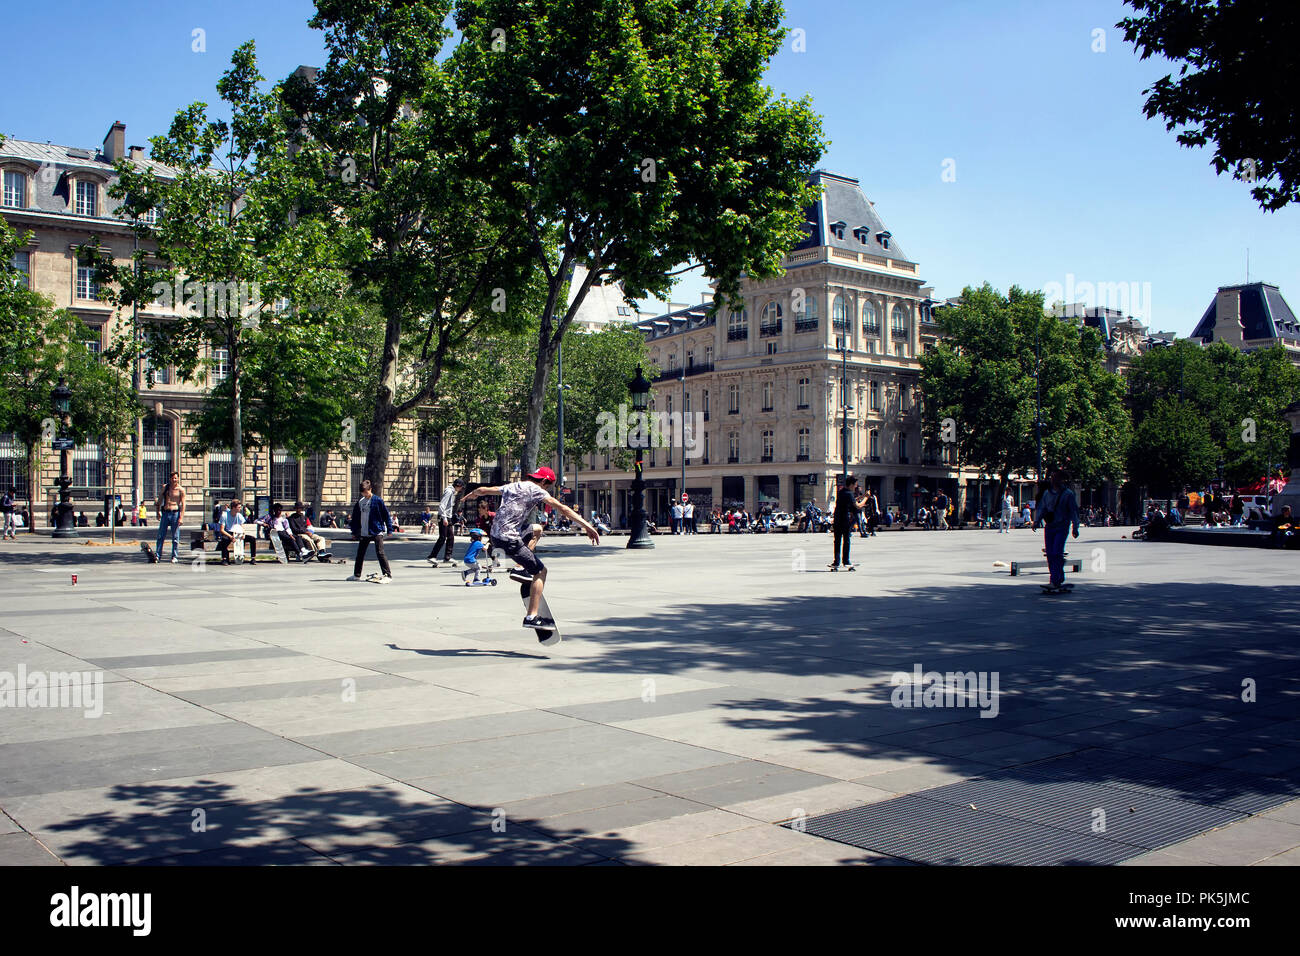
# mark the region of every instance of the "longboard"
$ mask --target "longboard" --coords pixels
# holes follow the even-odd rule
[[[539,642],[544,646],[552,646],[562,641],[558,628],[535,628]],[[526,616],[527,614],[531,588],[531,583],[521,583],[520,592]],[[538,612],[540,616],[554,618],[543,592],[539,605]]]
[[[852,571],[856,571],[856,566],[849,564],[851,565],[828,565],[828,567],[833,573],[839,570]]]
[[[1068,593],[1073,590],[1074,585],[1071,583],[1065,583],[1059,586],[1048,584],[1039,584],[1043,594],[1053,594]]]
[[[289,563],[285,552],[283,543],[280,538],[278,533],[273,529],[268,529],[273,550],[276,558],[279,563],[287,565]]]
[[[141,541],[140,546],[141,550],[146,556],[149,563],[154,564],[158,563],[158,556],[150,545],[146,542]]]

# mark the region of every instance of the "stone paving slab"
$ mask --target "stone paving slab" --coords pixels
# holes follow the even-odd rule
[[[653,553],[545,540],[549,599],[564,623],[565,643],[542,649],[521,627],[514,589],[464,589],[452,571],[426,566],[427,540],[390,543],[395,580],[379,593],[343,581],[351,566],[230,568],[153,565],[48,540],[0,547],[0,671],[103,669],[109,714],[93,722],[65,708],[0,713],[0,815],[1,865],[44,844],[63,862],[189,865],[381,863],[549,864],[896,865],[900,861],[778,826],[798,818],[877,803],[984,774],[1008,774],[1106,747],[1118,763],[1079,762],[1078,779],[1177,800],[1143,775],[1142,764],[1173,757],[1223,807],[1250,815],[1300,779],[1300,641],[1287,607],[1300,559],[1249,549],[1210,567],[1201,549],[1123,541],[1124,529],[1085,529],[1072,551],[1106,550],[1108,572],[1081,574],[1069,598],[1045,602],[1034,583],[991,570],[993,560],[1034,560],[1042,541],[1037,535],[901,533],[855,543],[857,575],[808,573],[831,547],[828,535],[658,537]],[[1300,800],[1131,861],[1294,866]],[[998,716],[982,719],[975,708],[891,706],[892,675],[914,669],[999,674]],[[1257,703],[1240,700],[1242,676],[1257,680]],[[193,810],[207,813],[207,830],[191,831]]]

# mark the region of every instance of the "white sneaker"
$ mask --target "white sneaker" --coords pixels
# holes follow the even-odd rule
[[[171,563],[176,564],[180,563],[178,557],[174,556],[171,559]]]
[[[392,579],[390,575],[377,575],[370,578],[374,583],[381,584],[390,583]]]

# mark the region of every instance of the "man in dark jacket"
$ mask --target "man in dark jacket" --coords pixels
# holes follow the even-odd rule
[[[388,583],[391,579],[391,571],[383,548],[383,536],[392,529],[393,524],[387,508],[381,497],[373,494],[370,479],[363,479],[360,485],[361,495],[353,509],[350,521],[350,527],[354,540],[359,540],[353,575],[346,580],[360,581],[366,552],[371,542],[373,542],[382,573],[369,576],[377,583]]]
[[[849,556],[852,532],[857,522],[857,516],[864,502],[857,497],[856,476],[848,476],[843,485],[837,491],[834,507],[832,525],[834,548],[833,562],[830,566],[832,570],[837,570],[842,565],[851,570],[850,555]]]

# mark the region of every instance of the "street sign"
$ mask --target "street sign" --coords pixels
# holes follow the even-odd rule
[[[71,438],[54,438],[51,443],[52,449],[57,451],[68,450],[73,450],[75,447],[75,440]]]

